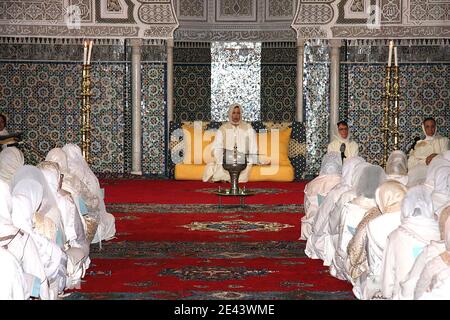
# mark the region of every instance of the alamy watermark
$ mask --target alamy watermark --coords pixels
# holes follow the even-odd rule
[[[81,11],[79,6],[77,5],[71,5],[66,8],[65,9],[64,17],[64,21],[68,29],[80,29],[81,27]]]

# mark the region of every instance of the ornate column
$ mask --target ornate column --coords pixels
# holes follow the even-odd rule
[[[329,41],[329,45],[331,49],[330,56],[330,118],[329,129],[330,139],[332,134],[336,127],[336,124],[339,120],[339,82],[340,60],[340,48],[342,44],[341,40],[333,39]]]
[[[305,39],[298,38],[296,46],[297,46],[297,55],[296,78],[296,121],[302,122],[304,121],[303,116],[303,84],[304,62],[304,49]]]
[[[132,49],[131,67],[132,105],[132,167],[131,174],[142,175],[141,158],[142,160],[142,141],[141,118],[141,43],[142,45],[141,39],[131,39],[130,41]]]
[[[168,126],[173,119],[173,80],[173,52],[174,42],[173,38],[171,39],[167,39],[167,116]]]

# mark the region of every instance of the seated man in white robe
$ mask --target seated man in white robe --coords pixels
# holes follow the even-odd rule
[[[409,179],[408,186],[410,187],[424,182],[426,177],[428,166],[435,156],[442,154],[449,149],[449,139],[441,136],[437,133],[436,121],[432,118],[427,118],[423,121],[422,128],[426,138],[418,140],[413,149],[410,151],[408,161],[408,171]]]
[[[384,298],[397,300],[399,294],[401,281],[403,281],[412,267],[416,259],[426,245],[428,245],[432,240],[436,241],[440,239],[440,235],[438,223],[433,212],[431,197],[431,191],[425,186],[419,185],[409,189],[402,203],[401,212],[401,225],[388,236],[383,258],[384,261],[382,273],[382,293]]]
[[[406,186],[395,180],[387,180],[378,187],[375,193],[375,200],[377,204],[377,208],[371,209],[358,225],[355,235],[350,242],[347,248],[348,257],[347,264],[349,274],[352,278],[354,286],[353,291],[355,295],[358,299],[371,299],[376,292],[381,291],[381,265],[385,243],[389,234],[400,225],[400,213],[401,203],[407,191]]]
[[[228,113],[229,121],[224,124],[218,129],[212,146],[213,162],[207,163],[203,173],[202,181],[206,182],[211,181],[230,181],[230,173],[223,168],[224,151],[233,152],[236,146],[237,153],[245,155],[247,159],[247,165],[245,169],[239,173],[239,182],[247,182],[249,177],[250,172],[252,165],[256,163],[258,149],[257,146],[256,134],[250,123],[242,121],[242,111],[241,106],[237,104],[230,105]]]
[[[358,155],[359,149],[358,144],[352,140],[349,131],[349,127],[346,121],[341,121],[337,123],[337,132],[333,133],[333,140],[329,144],[327,150],[329,152],[336,152],[340,153],[344,163],[345,160]]]
[[[305,240],[310,236],[313,221],[318,209],[330,190],[336,186],[341,180],[342,163],[340,154],[336,152],[328,152],[323,158],[321,168],[318,176],[310,182],[306,184],[304,191],[305,196],[304,200],[305,210],[305,215],[301,220],[301,240]]]
[[[330,268],[330,273],[337,278],[351,280],[346,267],[347,257],[347,250],[348,244],[356,232],[356,228],[368,211],[377,206],[375,200],[375,192],[380,184],[384,182],[385,178],[385,174],[384,169],[377,165],[368,164],[360,169],[354,178],[354,190],[357,197],[344,204],[339,216],[337,235],[333,240],[335,241],[335,254],[333,258],[333,262]]]
[[[331,261],[327,254],[331,245],[328,241],[331,239],[328,236],[328,223],[330,214],[341,195],[352,188],[351,184],[354,168],[361,163],[365,163],[365,159],[358,157],[353,157],[344,162],[342,169],[342,175],[341,182],[334,187],[327,195],[319,207],[314,219],[312,226],[312,232],[306,243],[305,254],[312,259],[320,259],[324,260],[324,265],[329,265]]]
[[[446,217],[444,225],[444,233],[442,237],[445,245],[444,250],[426,264],[421,273],[414,291],[414,299],[427,300],[450,300],[450,206],[449,206],[443,210],[442,216]]]
[[[387,175],[386,179],[389,180],[389,179],[396,180],[406,186],[408,182],[408,177],[407,156],[403,151],[399,150],[394,150],[389,156],[387,161],[385,170]]]

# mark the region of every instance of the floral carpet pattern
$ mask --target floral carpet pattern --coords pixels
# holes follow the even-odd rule
[[[285,300],[354,299],[350,285],[331,276],[319,260],[311,260],[304,255],[305,242],[298,240],[300,233],[300,220],[303,215],[303,199],[297,195],[304,187],[304,183],[267,184],[268,193],[261,193],[255,196],[252,203],[246,205],[226,204],[219,208],[215,196],[206,191],[211,185],[187,182],[174,184],[171,191],[173,202],[163,196],[159,180],[140,180],[136,183],[121,180],[112,182],[102,183],[105,188],[107,208],[116,218],[116,238],[106,242],[91,245],[91,264],[79,289],[72,290],[65,299],[84,300],[219,300]],[[258,184],[258,188],[264,189],[264,185]],[[183,199],[189,199],[188,203],[184,203]],[[149,195],[146,201],[146,189]],[[120,193],[121,186],[125,192]]]

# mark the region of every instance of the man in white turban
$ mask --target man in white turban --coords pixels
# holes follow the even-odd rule
[[[333,132],[333,140],[329,143],[327,151],[330,152],[336,152],[340,153],[344,163],[345,160],[358,155],[359,149],[358,145],[355,141],[351,139],[351,135],[349,132],[349,127],[346,121],[339,121],[337,124],[337,132]]]
[[[413,186],[424,182],[427,172],[428,166],[435,156],[440,155],[449,150],[449,139],[438,134],[436,128],[436,122],[434,118],[429,117],[423,121],[422,128],[425,135],[425,139],[418,140],[413,149],[410,151],[408,161],[409,180],[408,185]]]

